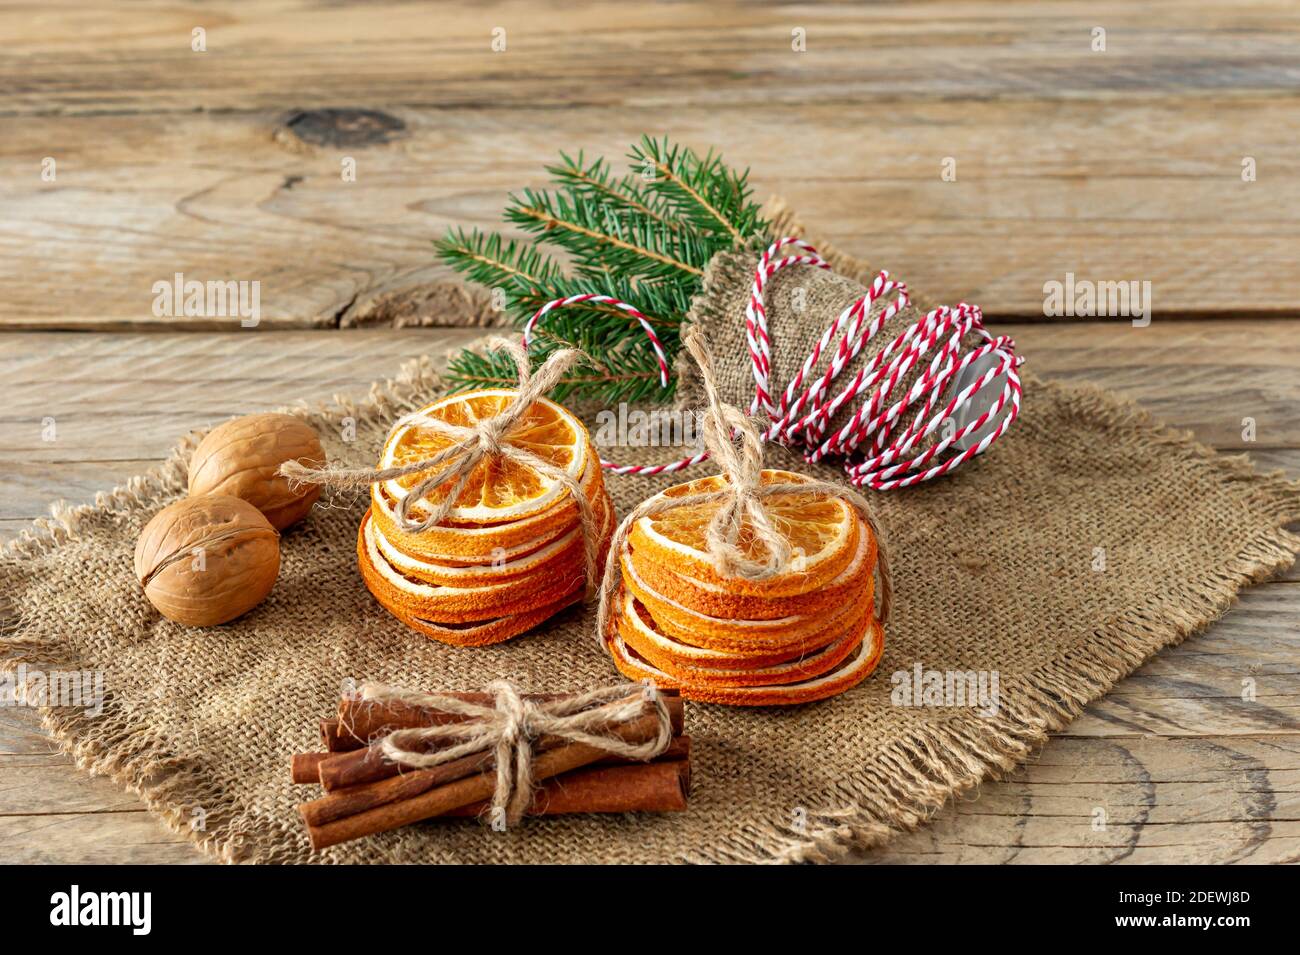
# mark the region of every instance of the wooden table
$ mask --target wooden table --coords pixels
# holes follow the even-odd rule
[[[178,435],[237,413],[361,390],[415,354],[445,352],[479,333],[434,325],[474,323],[487,313],[482,293],[465,293],[433,259],[429,242],[448,226],[493,224],[507,190],[542,184],[541,166],[561,149],[617,156],[642,132],[663,133],[751,165],[759,194],[780,193],[834,243],[881,264],[938,299],[978,301],[1042,374],[1115,388],[1212,445],[1300,476],[1300,332],[1292,321],[1300,295],[1300,160],[1297,156],[1300,11],[1281,1],[1242,5],[1184,2],[1009,5],[991,2],[829,7],[519,3],[437,10],[418,4],[350,6],[280,0],[223,10],[183,2],[148,8],[47,2],[38,13],[0,12],[5,137],[0,140],[0,462],[0,535],[11,539],[55,497],[83,502],[160,459]],[[864,861],[1295,861],[1300,859],[1300,573],[1255,588],[1206,633],[1158,657],[1092,707],[1028,766]],[[0,710],[0,861],[198,862],[202,858],[109,782],[85,777],[53,749],[28,710]],[[1043,322],[1044,284],[1070,272],[1081,279],[1151,281],[1154,321],[1143,329],[1123,320]],[[179,272],[191,278],[261,282],[262,324],[247,330],[228,318],[154,316],[152,285]],[[1242,678],[1257,680],[1257,702],[1242,701]],[[1104,832],[1091,826],[1095,806],[1109,813]],[[505,29],[506,50],[492,52],[494,29]]]

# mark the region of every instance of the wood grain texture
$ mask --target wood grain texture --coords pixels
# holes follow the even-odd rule
[[[1065,278],[1150,281],[1157,316],[1265,314],[1295,315],[1300,282],[1291,252],[1300,230],[1296,69],[1300,13],[1281,0],[1233,6],[1203,2],[1053,4],[931,3],[796,8],[712,3],[574,5],[517,0],[485,7],[341,4],[280,0],[219,11],[186,2],[157,9],[57,4],[36,19],[15,10],[0,14],[0,35],[17,54],[0,62],[6,135],[0,145],[1,253],[12,267],[0,271],[0,325],[13,328],[232,328],[235,318],[154,316],[152,284],[179,273],[200,281],[259,281],[263,327],[324,327],[360,323],[481,323],[492,318],[482,294],[460,292],[433,258],[430,243],[450,225],[495,225],[507,191],[543,183],[542,167],[562,148],[619,157],[641,132],[664,133],[751,167],[758,194],[782,193],[821,234],[941,300],[975,300],[992,315],[1042,317],[1044,282]],[[329,110],[368,110],[384,120],[339,122]],[[1107,29],[1107,51],[1093,53],[1091,30]],[[206,28],[207,52],[189,48],[195,27]],[[1242,182],[1242,158],[1254,158],[1258,179]],[[507,50],[490,49],[495,27],[506,28]],[[356,160],[356,182],[342,181],[341,162]],[[806,30],[806,52],[791,49],[794,29]],[[40,178],[46,157],[56,160],[55,181]],[[946,158],[956,160],[956,181],[940,177]]]
[[[1056,738],[1033,761],[1003,782],[984,785],[976,796],[943,810],[926,828],[904,836],[862,859],[871,863],[982,863],[986,864],[1083,863],[1169,864],[1292,863],[1300,862],[1300,792],[1300,737],[1208,736],[1185,739],[1130,737],[1120,739]]]

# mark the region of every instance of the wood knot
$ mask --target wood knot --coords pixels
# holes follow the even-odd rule
[[[406,129],[405,123],[398,118],[376,110],[346,108],[327,108],[294,112],[285,122],[284,127],[301,141],[315,146],[334,147],[360,147],[384,144],[400,137]]]

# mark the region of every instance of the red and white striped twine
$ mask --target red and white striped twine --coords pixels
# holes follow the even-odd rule
[[[667,389],[669,381],[668,363],[662,346],[648,318],[634,306],[610,296],[592,293],[584,293],[550,301],[543,305],[527,322],[523,331],[523,344],[526,350],[530,345],[534,328],[543,317],[555,309],[586,302],[611,305],[632,315],[639,323],[649,339],[659,367],[661,387]]]
[[[1022,362],[1010,337],[989,335],[977,305],[940,306],[906,327],[837,392],[831,388],[846,367],[909,301],[905,285],[880,272],[864,295],[849,305],[826,330],[777,400],[771,396],[772,341],[767,326],[764,291],[775,272],[792,265],[831,267],[807,242],[788,236],[773,243],[759,259],[744,321],[756,387],[750,414],[766,413],[769,423],[762,436],[796,450],[810,463],[840,456],[852,484],[882,490],[913,485],[945,473],[986,450],[1009,429],[1019,413],[1022,388],[1017,370]],[[523,345],[529,346],[536,323],[552,310],[581,302],[601,302],[629,312],[645,330],[659,366],[661,387],[668,388],[668,364],[660,342],[646,316],[632,306],[606,295],[584,294],[548,302],[525,324]],[[650,466],[620,465],[602,459],[602,466],[613,473],[649,475],[679,471],[707,459],[706,451],[668,463]],[[984,388],[1001,379],[1002,390],[980,415],[959,427],[943,425],[957,420]],[[968,366],[993,356],[984,372],[941,405],[942,396]],[[994,421],[996,425],[975,443],[939,461],[940,455]],[[928,359],[921,374],[907,394],[893,398],[900,380]],[[863,399],[843,426],[828,434],[829,421],[858,398]],[[939,429],[944,436],[928,449],[910,457],[913,447]],[[973,330],[982,341],[975,349],[961,355],[961,339]],[[876,301],[894,295],[874,317]],[[823,373],[816,370],[824,355],[830,355]],[[778,257],[787,248],[798,250]]]

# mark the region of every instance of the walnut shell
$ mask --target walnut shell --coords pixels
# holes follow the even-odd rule
[[[277,578],[280,564],[279,534],[257,507],[241,499],[225,495],[182,498],[157,513],[145,526],[137,542],[134,559],[136,575],[152,605],[167,618],[191,626],[213,626],[234,619],[256,606],[269,594]]]
[[[246,416],[229,421],[212,430],[196,448],[189,465],[189,495],[194,496],[206,494],[227,494],[248,501],[261,511],[277,530],[282,530],[306,516],[319,495],[320,487],[312,485],[291,486],[290,481],[279,474],[280,465],[294,459],[315,468],[325,465],[325,455],[316,432],[299,418],[287,414],[266,413]]]

